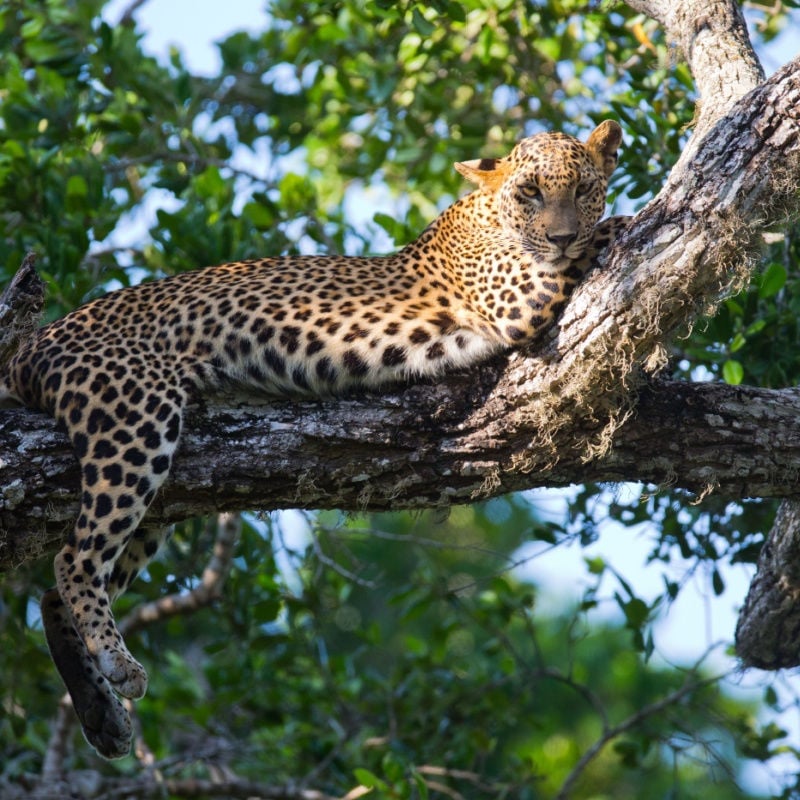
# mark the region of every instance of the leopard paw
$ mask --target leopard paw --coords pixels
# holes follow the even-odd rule
[[[85,737],[89,744],[103,757],[109,759],[122,758],[130,753],[132,738],[132,727],[130,717],[120,701],[110,690],[107,694],[99,690],[90,694],[85,693],[79,698],[73,696],[73,703]]]
[[[96,662],[100,671],[119,695],[131,699],[138,699],[144,696],[147,690],[148,678],[146,671],[139,662],[134,659],[126,649],[121,649],[109,645],[103,648],[96,656]]]

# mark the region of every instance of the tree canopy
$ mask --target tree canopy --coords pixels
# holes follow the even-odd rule
[[[517,139],[544,129],[583,135],[603,118],[616,117],[626,130],[622,163],[612,182],[612,209],[635,213],[653,199],[714,125],[730,174],[680,172],[677,193],[718,241],[737,226],[769,234],[762,249],[741,245],[703,283],[689,283],[662,337],[628,353],[624,379],[640,386],[634,397],[621,385],[582,437],[536,464],[527,451],[496,456],[523,465],[512,477],[479,468],[486,429],[499,438],[504,421],[531,432],[543,417],[507,421],[507,387],[530,383],[529,360],[515,357],[445,385],[413,389],[386,404],[408,412],[402,432],[380,430],[388,417],[369,417],[370,402],[259,411],[261,421],[300,414],[320,428],[268,440],[276,456],[256,456],[276,478],[260,507],[330,508],[341,483],[344,504],[365,514],[223,515],[188,521],[117,609],[151,673],[151,690],[136,706],[140,736],[133,756],[111,765],[99,761],[76,732],[46,651],[34,601],[52,580],[49,559],[32,557],[54,546],[74,506],[68,451],[50,424],[27,411],[1,412],[0,509],[5,533],[21,518],[18,462],[55,476],[41,505],[51,527],[16,550],[4,541],[0,647],[0,796],[29,797],[64,790],[87,797],[148,796],[325,798],[370,796],[404,798],[730,797],[791,796],[799,784],[798,743],[782,729],[778,711],[797,700],[792,685],[765,681],[762,704],[731,699],[709,663],[665,664],[652,625],[685,587],[666,567],[681,559],[708,574],[711,594],[723,593],[727,563],[754,563],[780,497],[795,494],[796,398],[770,392],[797,385],[800,372],[797,128],[785,133],[785,197],[767,212],[761,200],[733,222],[712,217],[708,200],[736,195],[736,151],[751,156],[782,127],[761,125],[759,110],[800,72],[796,59],[750,97],[751,129],[707,113],[719,101],[697,88],[724,71],[724,62],[699,76],[694,54],[657,17],[658,3],[581,3],[570,0],[270,2],[262,19],[218,42],[221,66],[214,75],[192,74],[176,49],[164,60],[144,53],[136,16],[142,0],[110,19],[101,0],[14,0],[0,8],[0,277],[6,285],[29,250],[37,251],[51,319],[110,289],[228,260],[278,253],[360,253],[390,250],[408,241],[464,189],[452,162],[506,153]],[[609,519],[632,529],[647,522],[652,560],[666,565],[658,596],[645,600],[602,559],[588,560],[581,603],[552,615],[540,608],[538,589],[512,569],[523,543],[591,542]],[[464,414],[474,415],[476,473],[451,495],[463,503],[478,494],[483,502],[444,509],[439,475],[407,454],[462,424]],[[360,484],[346,448],[359,419],[406,463]],[[745,5],[750,34],[758,55],[798,21],[795,2]],[[580,316],[634,284],[597,278],[546,352],[586,337]],[[553,521],[525,493],[485,499],[503,489],[581,481],[564,519]],[[622,442],[585,471],[618,428],[656,457],[676,442],[688,454],[679,474]],[[739,3],[695,3],[697,41]],[[235,508],[244,479],[234,473],[209,488],[215,508]],[[165,496],[163,518],[173,522],[202,491],[187,478],[184,495]],[[228,416],[197,421],[198,440],[212,426],[226,448],[235,438]],[[28,428],[47,430],[47,451],[33,459],[21,443]],[[642,236],[672,210],[662,196],[643,211]],[[642,481],[630,503],[598,483],[624,478]],[[734,385],[742,406],[715,406],[707,397]],[[755,63],[719,84],[762,83]],[[674,280],[648,307],[664,308],[682,290]],[[765,763],[773,781],[748,782],[746,768]],[[728,430],[748,430],[725,465]],[[598,621],[592,610],[615,605],[617,622]],[[654,263],[673,240],[640,252]],[[435,511],[379,513],[379,509],[422,506]],[[209,454],[185,463],[207,470]],[[285,476],[269,458],[290,461]],[[659,379],[640,377],[658,365]],[[618,333],[644,340],[643,330]]]

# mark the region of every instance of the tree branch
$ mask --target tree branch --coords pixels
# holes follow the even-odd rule
[[[287,507],[365,509],[412,508],[460,502],[538,486],[563,486],[577,482],[638,480],[656,484],[673,484],[700,493],[712,488],[730,497],[800,495],[796,477],[800,451],[800,392],[677,382],[656,383],[641,394],[636,415],[619,431],[608,455],[587,464],[582,451],[565,447],[558,463],[547,462],[547,453],[534,462],[517,460],[537,434],[507,403],[483,403],[481,397],[497,374],[488,366],[476,374],[456,376],[445,384],[413,387],[386,397],[313,404],[282,403],[262,408],[218,408],[190,419],[170,480],[153,505],[149,520],[166,525],[190,516],[244,508],[269,509]],[[2,484],[0,568],[8,569],[57,545],[78,510],[78,473],[68,440],[46,416],[17,409],[0,412]],[[512,360],[519,370],[530,365],[520,358]]]
[[[118,626],[120,633],[124,636],[143,627],[173,616],[193,613],[199,609],[216,601],[221,595],[224,584],[230,572],[235,550],[241,531],[241,519],[239,515],[231,513],[221,513],[217,520],[217,530],[211,556],[202,574],[199,584],[190,590],[162,597],[155,601],[137,606],[126,617],[121,620]]]
[[[693,156],[700,141],[740,98],[757,87],[764,79],[764,73],[750,42],[745,22],[738,4],[729,0],[625,0],[629,6],[650,16],[664,27],[668,40],[679,48],[692,73],[699,96],[692,139],[682,155],[682,161],[687,161]]]
[[[590,762],[599,755],[606,745],[624,733],[639,725],[648,718],[661,714],[671,707],[679,705],[683,699],[704,687],[715,683],[720,679],[716,677],[704,679],[696,679],[691,673],[684,685],[659,700],[641,708],[613,727],[605,729],[601,735],[581,756],[567,776],[554,800],[566,800],[570,797],[575,784]]]

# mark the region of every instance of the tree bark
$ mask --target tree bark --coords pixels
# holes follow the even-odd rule
[[[736,651],[744,666],[772,670],[800,666],[800,500],[784,500],[779,508],[774,524],[760,553],[757,572],[753,579],[739,617],[735,639]]]
[[[634,481],[679,486],[700,494],[712,489],[730,498],[800,496],[796,477],[800,454],[800,390],[781,391],[673,381],[653,382],[640,392],[636,412],[619,431],[606,455],[586,463],[584,450],[570,446],[571,430],[558,436],[565,445],[557,462],[530,446],[540,433],[528,425],[523,406],[538,399],[512,394],[513,376],[526,373],[536,363],[517,357],[503,371],[501,363],[433,385],[422,385],[381,397],[298,404],[285,401],[262,407],[214,407],[191,415],[170,480],[154,503],[148,518],[164,524],[221,510],[302,508],[387,509],[430,507],[473,500],[540,486],[566,486],[573,483]],[[78,505],[78,469],[66,436],[44,415],[21,409],[0,411],[0,459],[4,465],[0,474],[0,569],[7,569],[57,545],[76,516]],[[502,385],[508,399],[493,397]]]

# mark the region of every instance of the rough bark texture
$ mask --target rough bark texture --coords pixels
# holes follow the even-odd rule
[[[740,614],[736,632],[736,651],[744,666],[772,670],[800,666],[800,500],[784,500],[780,507],[773,526],[760,553],[757,571]]]
[[[0,296],[0,365],[4,365],[17,349],[19,345],[38,325],[44,305],[44,284],[35,270],[35,255],[29,252],[12,280]]]
[[[730,497],[800,495],[796,477],[800,454],[800,390],[777,391],[679,382],[654,382],[641,392],[635,415],[624,425],[606,456],[586,464],[582,449],[565,449],[557,462],[533,461],[527,448],[537,434],[510,406],[525,399],[484,401],[513,374],[531,366],[516,358],[505,373],[493,365],[438,385],[418,386],[385,397],[300,405],[284,402],[264,407],[212,408],[192,416],[169,483],[155,502],[148,518],[165,523],[219,510],[280,508],[285,507],[371,509],[435,506],[539,486],[564,486],[575,482],[636,480],[680,486],[701,494],[711,488]],[[0,567],[6,569],[56,546],[74,520],[78,505],[78,469],[66,436],[45,416],[19,409],[0,412],[2,474],[0,523],[3,533]],[[526,452],[530,469],[511,467]]]
[[[155,502],[150,516],[162,523],[213,510],[289,507],[389,508],[429,506],[469,500],[534,486],[629,479],[680,485],[698,492],[713,488],[730,496],[797,496],[799,392],[664,383],[642,390],[644,373],[664,364],[667,341],[749,276],[764,227],[798,212],[800,177],[800,59],[795,59],[763,84],[734,2],[669,2],[630,2],[661,20],[687,56],[704,99],[694,137],[661,193],[637,218],[602,270],[594,272],[577,292],[557,327],[532,357],[518,354],[434,386],[423,385],[380,396],[320,404],[280,402],[259,410],[215,405],[192,417],[170,481]],[[6,568],[55,546],[75,516],[78,472],[64,437],[45,416],[17,409],[0,412],[0,566]]]

